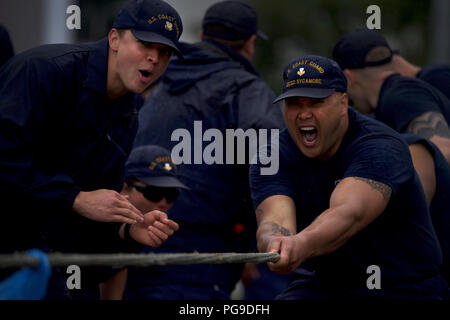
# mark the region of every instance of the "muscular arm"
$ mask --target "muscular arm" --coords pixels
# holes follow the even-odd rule
[[[296,269],[306,259],[327,254],[337,249],[349,240],[354,235],[363,229],[384,211],[389,201],[392,191],[389,186],[366,178],[352,177],[343,179],[336,187],[330,198],[330,208],[321,214],[306,228],[297,234],[290,236],[283,236],[270,233],[269,223],[275,222],[281,227],[288,229],[292,234],[296,231],[292,227],[293,218],[289,219],[295,212],[295,208],[285,199],[272,197],[265,200],[257,209],[262,209],[264,213],[268,212],[265,224],[260,224],[258,231],[258,242],[264,243],[267,252],[280,252],[280,261],[269,265],[272,270],[281,273],[289,273]],[[284,208],[283,214],[284,220],[271,218],[275,215],[274,211],[279,211]],[[260,249],[264,249],[263,245]]]
[[[350,238],[363,229],[382,213],[385,209],[391,196],[392,191],[390,187],[382,183],[369,179],[357,177],[351,177],[342,180],[337,186],[333,192],[330,199],[330,208],[322,213],[313,223],[298,234],[298,237],[304,240],[307,245],[305,252],[306,258],[315,257],[329,253],[337,249],[348,241]]]
[[[433,111],[431,112],[427,112],[413,119],[407,127],[407,131],[416,134],[429,140],[433,142],[440,150],[445,157],[448,163],[450,164],[450,129],[447,122],[442,114],[438,112]]]
[[[409,146],[410,151],[414,167],[421,181],[426,197],[428,205],[430,205],[435,193],[436,187],[436,181],[434,160],[432,156],[425,146],[419,143],[416,143]]]

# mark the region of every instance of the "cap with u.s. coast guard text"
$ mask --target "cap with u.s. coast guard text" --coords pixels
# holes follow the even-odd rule
[[[180,16],[174,8],[164,1],[160,0],[128,0],[123,6],[117,15],[113,24],[112,28],[121,29],[129,29],[137,39],[148,42],[163,44],[168,46],[173,49],[178,56],[183,57],[179,48],[179,39],[183,31],[183,26]]]
[[[160,187],[173,187],[185,189],[190,189],[177,179],[177,168],[171,159],[170,151],[160,146],[154,145],[147,145],[134,148],[129,156],[125,165],[125,178],[136,178],[148,185]]]
[[[334,91],[342,92],[346,92],[347,88],[347,81],[345,76],[336,62],[327,58],[315,55],[308,55],[293,61],[286,66],[284,70],[283,77],[284,81],[282,94],[275,99],[274,103],[289,97],[297,97],[324,98],[330,96]]]

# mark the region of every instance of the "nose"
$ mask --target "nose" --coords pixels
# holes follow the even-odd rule
[[[160,209],[161,208],[162,211],[166,211],[170,208],[171,204],[167,202],[166,198],[164,196],[158,203],[157,201],[157,205]]]
[[[300,106],[299,107],[298,116],[300,120],[304,120],[308,119],[312,117],[312,114],[311,109],[309,105],[304,104]]]
[[[155,48],[149,48],[147,54],[147,60],[150,62],[155,64],[159,62],[159,58],[160,52]]]
[[[303,103],[297,103],[299,104],[295,104],[287,106],[288,117],[293,120],[304,120],[308,119],[312,117],[312,112],[310,106],[310,105]]]

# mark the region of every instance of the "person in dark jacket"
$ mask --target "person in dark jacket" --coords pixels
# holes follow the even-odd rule
[[[283,125],[280,107],[272,104],[275,95],[268,87],[250,61],[254,54],[257,35],[265,36],[257,30],[257,13],[248,5],[239,1],[224,1],[213,5],[207,10],[203,19],[202,41],[194,44],[180,43],[184,60],[174,59],[170,64],[161,82],[152,92],[140,111],[139,118],[140,125],[134,145],[158,144],[172,151],[172,160],[184,164],[179,167],[178,178],[192,190],[181,190],[177,200],[168,212],[168,216],[179,224],[179,230],[164,244],[155,250],[146,246],[144,252],[249,252],[250,237],[256,237],[251,231],[255,219],[251,211],[248,181],[248,158],[239,160],[244,153],[233,145],[229,147],[226,136],[238,132],[251,134],[251,129],[260,134],[278,131]],[[130,268],[125,298],[132,299],[228,299],[242,272],[242,265],[232,264],[214,265],[158,266],[146,268]]]
[[[134,239],[137,231],[148,228],[148,239],[140,238],[142,244],[155,245],[152,232],[143,214],[119,193],[123,184],[124,164],[131,149],[137,128],[136,112],[133,106],[134,94],[142,92],[162,75],[173,52],[179,55],[178,40],[182,31],[182,22],[174,8],[160,0],[129,0],[124,5],[116,18],[107,38],[94,43],[75,45],[48,45],[32,49],[14,57],[0,70],[0,192],[3,229],[0,241],[1,253],[38,247],[51,251],[101,253],[140,250],[123,240],[129,237]],[[169,223],[158,229],[169,235],[174,231]],[[82,282],[88,278],[87,273],[83,273]],[[126,229],[122,223],[132,224]],[[102,281],[95,276],[92,281]],[[152,24],[147,22],[153,17]]]

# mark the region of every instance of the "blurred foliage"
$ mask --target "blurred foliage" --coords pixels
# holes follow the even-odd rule
[[[258,40],[254,62],[269,85],[276,93],[280,93],[281,83],[281,77],[284,66],[292,60],[307,54],[316,54],[331,57],[333,47],[337,40],[346,33],[359,28],[366,28],[366,22],[370,15],[366,13],[367,7],[371,5],[378,5],[381,10],[381,31],[394,49],[398,49],[407,59],[416,64],[424,64],[427,60],[427,52],[429,33],[430,0],[290,0],[246,0],[258,11],[260,29],[270,37],[269,41]],[[105,36],[110,28],[123,0],[79,0],[82,10],[84,25],[78,40],[83,41],[98,39]],[[196,0],[182,0],[192,2],[194,7]],[[197,29],[201,29],[199,20]]]
[[[331,57],[334,44],[346,33],[357,29],[366,28],[366,22],[370,15],[366,13],[367,7],[371,5],[378,5],[381,10],[381,31],[393,48],[398,50],[409,60],[417,64],[425,64],[428,42],[428,21],[431,1],[425,0],[378,0],[282,0],[278,1],[270,0],[248,0],[258,12],[260,29],[271,37],[269,41],[260,40],[257,44],[257,54],[254,61],[255,64],[271,87],[277,93],[281,91],[282,72],[285,65],[295,59],[307,54],[314,54]]]

